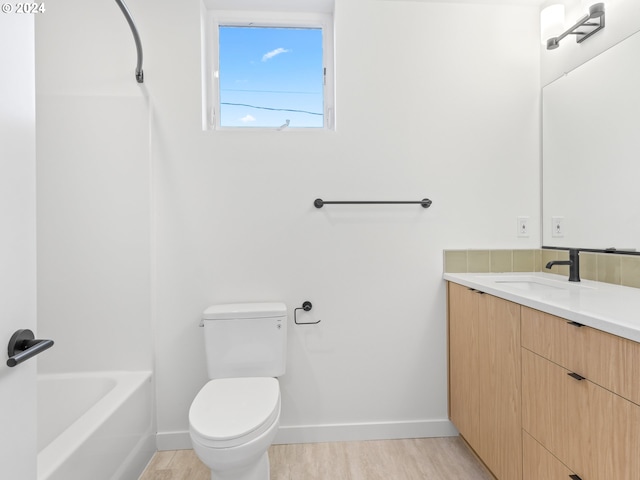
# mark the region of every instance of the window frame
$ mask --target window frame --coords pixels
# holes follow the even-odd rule
[[[229,10],[209,10],[205,7],[202,13],[202,58],[203,130],[216,131],[266,131],[270,130],[285,131],[330,131],[335,130],[334,45],[333,14],[324,12],[280,12]],[[323,95],[323,127],[291,127],[282,129],[274,127],[254,127],[222,126],[220,111],[219,52],[219,26],[240,27],[247,26],[281,28],[322,28],[322,41],[324,76]]]

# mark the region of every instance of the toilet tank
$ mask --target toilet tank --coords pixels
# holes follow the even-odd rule
[[[202,315],[208,373],[210,379],[237,377],[279,377],[286,372],[287,306],[283,303],[238,303],[209,306]]]

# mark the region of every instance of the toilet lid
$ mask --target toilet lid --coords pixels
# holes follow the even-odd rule
[[[280,395],[278,379],[266,377],[248,377],[246,378],[231,378],[210,380],[198,393],[191,406],[189,413],[189,421],[192,432],[207,443],[222,447],[228,447],[247,442],[263,433],[272,425],[279,413]]]

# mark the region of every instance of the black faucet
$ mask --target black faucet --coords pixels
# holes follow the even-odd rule
[[[569,260],[557,260],[551,261],[547,263],[545,268],[548,269],[555,265],[569,265],[570,269],[569,282],[580,282],[579,265],[579,249],[569,249]]]

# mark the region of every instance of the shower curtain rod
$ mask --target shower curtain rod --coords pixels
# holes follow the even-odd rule
[[[138,83],[143,83],[144,79],[144,76],[142,68],[143,54],[141,42],[136,26],[130,13],[128,9],[123,0],[115,0],[125,17],[131,29],[134,39],[136,45],[137,53],[137,64],[135,72],[135,76]]]

